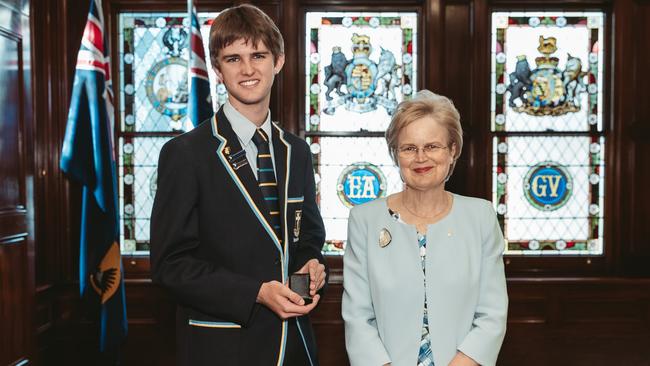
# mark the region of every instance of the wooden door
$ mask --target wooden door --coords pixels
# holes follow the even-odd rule
[[[34,291],[33,202],[32,196],[33,176],[30,162],[32,161],[31,130],[32,123],[31,100],[29,5],[28,0],[10,0],[0,2],[0,365],[24,365],[33,363],[32,350],[32,315]]]

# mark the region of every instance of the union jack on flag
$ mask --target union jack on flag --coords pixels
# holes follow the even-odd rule
[[[99,350],[116,354],[127,333],[127,323],[125,298],[119,242],[116,165],[112,139],[113,133],[113,101],[108,44],[105,32],[101,0],[91,0],[89,12],[78,55],[66,130],[62,149],[60,167],[71,178],[81,183],[83,187],[81,215],[79,275],[81,296],[97,304],[101,308]]]
[[[191,21],[189,76],[190,93],[188,103],[188,116],[193,126],[196,126],[202,122],[212,117],[213,113],[209,80],[203,43],[196,10],[192,3],[192,0],[188,0],[188,11]]]

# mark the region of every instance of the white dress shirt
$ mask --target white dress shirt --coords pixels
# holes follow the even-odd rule
[[[228,99],[224,105],[224,112],[231,124],[233,130],[237,136],[241,146],[246,152],[246,157],[256,179],[258,178],[257,165],[257,155],[258,151],[256,146],[252,139],[257,129],[257,126],[238,111],[230,103]],[[272,128],[269,111],[264,122],[260,128],[266,133],[269,138],[269,146],[274,169],[275,171],[275,164],[272,134]]]

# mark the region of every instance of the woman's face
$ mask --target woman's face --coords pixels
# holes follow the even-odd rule
[[[456,145],[450,146],[447,130],[431,117],[427,116],[412,122],[403,129],[398,137],[397,152],[399,167],[404,182],[411,188],[424,191],[439,188],[444,188],[444,184],[455,154]]]

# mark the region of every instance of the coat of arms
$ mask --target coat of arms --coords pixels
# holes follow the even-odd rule
[[[402,84],[402,73],[401,66],[397,64],[394,54],[390,51],[382,48],[378,63],[368,58],[372,51],[372,47],[369,36],[355,33],[352,37],[352,46],[353,58],[349,61],[341,51],[341,47],[333,47],[331,59],[331,64],[324,68],[325,77],[324,84],[327,88],[325,95],[326,102],[323,112],[329,114],[334,114],[337,107],[344,104],[346,109],[360,113],[376,110],[377,105],[383,106],[390,115],[397,106],[396,94],[395,90]],[[333,91],[336,95],[332,96]]]
[[[558,68],[559,58],[551,55],[557,51],[557,41],[555,37],[546,38],[540,35],[538,51],[543,55],[535,58],[537,69],[531,70],[526,55],[518,55],[515,71],[509,74],[510,83],[507,89],[510,93],[509,106],[515,111],[537,116],[544,115],[551,115],[556,116],[579,111],[581,106],[580,95],[587,91],[584,80],[588,72],[582,71],[582,60],[567,53],[567,61],[564,71]]]
[[[187,114],[187,104],[189,96],[187,77],[187,61],[182,55],[187,52],[187,47],[189,43],[187,32],[181,27],[169,27],[163,36],[163,42],[166,48],[163,49],[163,53],[167,56],[151,66],[146,75],[145,88],[147,96],[152,105],[158,112],[171,118],[171,126],[175,129],[181,129],[183,124],[179,121]]]

